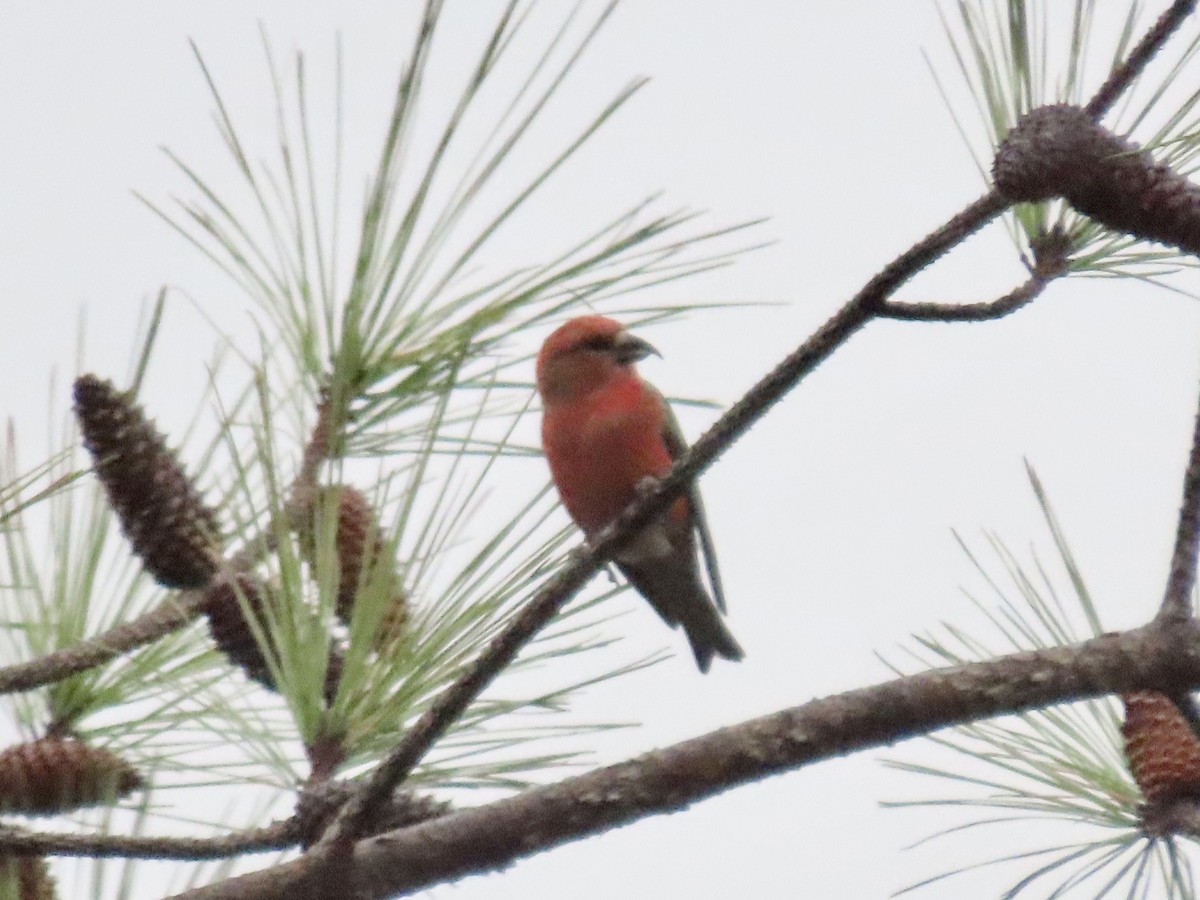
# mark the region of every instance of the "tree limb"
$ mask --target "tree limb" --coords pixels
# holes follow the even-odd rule
[[[1122,64],[1113,70],[1085,108],[1094,122],[1108,112],[1119,97],[1125,91],[1183,22],[1196,8],[1197,0],[1175,0],[1171,7],[1163,13]]]
[[[1015,654],[983,662],[933,670],[818,700],[726,728],[481,807],[461,811],[408,828],[360,841],[354,848],[347,893],[365,899],[391,897],[472,874],[494,871],[526,856],[654,815],[673,812],[734,787],[838,756],[893,743],[961,723],[1121,691],[1150,688],[1175,692],[1200,684],[1200,623],[1162,622],[1118,634],[1109,634],[1072,646]],[[179,895],[188,900],[279,900],[305,897],[324,860],[308,857]]]

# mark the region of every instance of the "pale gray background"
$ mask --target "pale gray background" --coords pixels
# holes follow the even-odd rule
[[[727,454],[702,480],[729,593],[731,625],[748,655],[701,678],[686,651],[651,671],[594,690],[581,705],[581,715],[642,721],[642,728],[605,737],[597,759],[608,761],[888,676],[873,654],[943,620],[975,624],[958,587],[981,585],[949,534],[994,527],[1019,547],[1032,539],[1049,548],[1021,463],[1028,456],[1045,480],[1110,628],[1133,625],[1152,614],[1164,579],[1200,366],[1200,308],[1194,300],[1132,283],[1059,283],[1031,308],[997,324],[882,324],[869,326]],[[934,87],[921,50],[952,83],[952,65],[932,2],[638,2],[621,7],[549,118],[568,130],[635,74],[653,76],[649,86],[548,189],[519,231],[527,256],[556,247],[566,222],[573,233],[662,187],[667,203],[711,210],[713,223],[770,215],[760,235],[778,241],[721,273],[659,290],[652,300],[777,301],[779,306],[699,314],[649,335],[665,354],[643,371],[666,391],[730,403],[892,257],[980,193],[983,185]],[[0,361],[0,411],[17,419],[28,447],[42,447],[48,367],[73,373],[77,315],[86,308],[88,368],[124,374],[139,305],[164,283],[181,287],[231,329],[244,319],[244,301],[219,273],[131,197],[131,188],[159,201],[188,188],[157,148],[166,144],[226,187],[233,177],[210,120],[211,104],[186,39],[196,40],[245,129],[270,149],[271,102],[257,29],[261,21],[282,61],[296,48],[308,53],[313,84],[330,85],[335,31],[345,46],[351,158],[371,163],[401,54],[408,48],[416,3],[223,2],[0,5]],[[520,863],[511,872],[436,890],[437,897],[880,897],[945,865],[943,848],[900,849],[943,823],[939,816],[880,810],[877,803],[942,788],[889,772],[866,753],[743,788],[675,816],[659,818]],[[1024,275],[1003,230],[995,225],[902,292],[902,297],[970,301],[1002,294]],[[150,399],[165,426],[179,426],[191,409],[170,410],[172,391],[198,389],[211,337],[195,313],[177,304]],[[452,3],[436,52],[450,69],[478,44],[496,3]],[[682,643],[631,598],[631,640],[646,649]],[[987,874],[951,882],[922,896],[992,896],[998,882]],[[696,435],[712,415],[693,411],[684,423]],[[525,464],[531,484],[547,477],[539,461]],[[975,838],[1003,843],[1006,831]],[[556,20],[558,3],[539,12]]]

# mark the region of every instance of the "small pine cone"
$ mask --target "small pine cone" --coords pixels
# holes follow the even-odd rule
[[[0,898],[7,900],[56,900],[56,884],[44,857],[36,856],[8,856],[0,858]]]
[[[144,785],[143,779],[135,769],[114,753],[90,746],[74,738],[46,737],[10,747],[0,753],[0,810],[28,814],[59,814],[90,806],[109,804]]]
[[[161,584],[170,588],[199,588],[207,584],[216,571],[218,529],[215,513],[203,504],[201,496],[161,436],[128,394],[115,389],[111,382],[83,374],[74,383],[75,411],[86,447],[93,458],[96,473],[103,484],[125,534],[147,570]]]
[[[235,665],[241,668],[249,678],[272,690],[276,688],[267,661],[244,614],[239,595],[261,622],[265,599],[263,587],[249,575],[239,575],[236,584],[221,578],[208,589],[203,609],[207,619],[210,633],[218,649]]]
[[[994,159],[993,174],[996,189],[1009,200],[1034,202],[1062,196],[1078,211],[1112,229],[1179,248],[1189,253],[1200,253],[1200,187],[1164,164],[1155,162],[1150,154],[1092,121],[1082,108],[1059,103],[1027,112],[1003,140]]]
[[[309,782],[304,786],[297,800],[296,815],[300,828],[302,849],[307,849],[318,841],[339,810],[356,792],[361,786],[360,782],[340,780]],[[451,811],[451,803],[407,790],[394,792],[390,801],[379,808],[365,828],[364,837],[402,828],[445,815]]]
[[[348,485],[340,484],[325,488],[317,493],[301,532],[304,551],[311,563],[316,554],[314,535],[316,524],[324,514],[322,510],[327,503],[337,502],[335,547],[337,555],[339,574],[335,609],[339,618],[348,625],[352,616],[358,591],[375,577],[371,569],[378,564],[386,565],[386,547],[374,509],[362,492]]]
[[[246,676],[272,691],[277,689],[266,658],[245,615],[239,597],[239,593],[259,621],[261,627],[265,605],[270,599],[264,587],[249,575],[238,575],[237,585],[223,579],[214,583],[207,592],[203,608],[207,619],[210,633],[218,649],[235,665],[241,668]],[[330,652],[323,695],[328,703],[332,703],[344,666],[344,656],[339,648],[333,647]]]
[[[1154,691],[1138,691],[1120,694],[1125,706],[1125,719],[1121,729],[1125,739],[1125,752],[1133,775],[1148,803],[1190,794],[1200,798],[1200,741],[1179,709],[1167,695]]]

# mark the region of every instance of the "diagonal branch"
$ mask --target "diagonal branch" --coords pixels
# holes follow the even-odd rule
[[[1200,654],[1179,650],[1200,643],[1200,624],[1190,621],[1160,623],[1066,647],[1017,654],[968,665],[938,669],[825,698],[735,725],[629,760],[490,804],[361,841],[355,848],[348,894],[363,898],[392,897],[468,875],[496,870],[524,857],[650,816],[673,812],[737,786],[835,757],[907,739],[960,723],[1125,690],[1153,688],[1175,691],[1200,683]],[[305,896],[321,866],[303,859],[179,895],[190,900],[279,900]]]
[[[1147,65],[1184,21],[1196,8],[1197,0],[1175,0],[1171,7],[1163,13],[1122,64],[1112,71],[1105,82],[1085,107],[1087,114],[1095,121],[1105,115],[1120,96],[1144,70]]]
[[[1185,620],[1191,616],[1191,597],[1196,580],[1197,556],[1200,551],[1200,409],[1198,409],[1194,427],[1191,450],[1184,476],[1183,495],[1167,583],[1158,616],[1160,620]]]
[[[361,821],[406,777],[434,743],[534,635],[576,594],[596,572],[644,526],[685,490],[689,484],[803,378],[870,320],[884,298],[915,274],[1000,213],[1007,203],[991,191],[891,263],[786,359],[760,381],[705,434],[663,480],[635,502],[592,542],[577,550],[570,562],[551,578],[454,685],[446,690],[374,771],[359,796],[345,806],[319,848],[345,843],[359,833]]]
[[[126,652],[156,640],[185,626],[199,615],[204,603],[204,590],[189,590],[170,596],[154,609],[132,621],[120,624],[99,635],[84,640],[76,644],[23,663],[0,668],[0,694],[29,690],[39,686],[54,683],[70,675],[99,666]]]

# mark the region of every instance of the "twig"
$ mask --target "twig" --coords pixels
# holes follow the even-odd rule
[[[888,300],[881,305],[877,313],[882,318],[910,321],[969,322],[989,321],[1000,318],[1018,310],[1040,295],[1051,279],[1035,275],[1008,294],[991,301],[966,304],[951,304],[936,302],[899,302]]]
[[[39,686],[56,682],[70,675],[93,668],[137,647],[147,644],[183,627],[199,615],[206,594],[201,589],[171,595],[153,610],[131,621],[120,624],[99,635],[84,640],[77,644],[22,663],[0,669],[0,694],[29,690]]]
[[[1190,617],[1192,608],[1191,597],[1196,579],[1197,556],[1200,551],[1200,410],[1198,408],[1194,427],[1191,450],[1184,476],[1183,494],[1168,579],[1158,617],[1162,619],[1173,619],[1182,620]]]
[[[345,894],[366,900],[396,896],[467,875],[499,869],[521,858],[650,816],[673,812],[737,786],[839,756],[919,736],[955,724],[1121,691],[1150,688],[1175,691],[1200,683],[1200,653],[1186,648],[1200,645],[1200,622],[1161,622],[1119,634],[1108,634],[1076,645],[1017,654],[968,665],[938,669],[825,698],[730,727],[482,807],[464,810],[408,828],[361,841],[355,846]],[[268,900],[303,897],[320,860],[303,859],[179,895],[181,900]]]
[[[237,855],[287,849],[296,846],[299,840],[297,824],[294,819],[276,821],[264,827],[207,838],[165,837],[39,832],[13,827],[0,827],[0,855],[36,855],[105,858],[128,858],[189,860],[222,859]]]
[[[1093,120],[1097,121],[1108,112],[1119,97],[1141,73],[1174,32],[1181,26],[1185,18],[1196,9],[1197,0],[1175,0],[1171,7],[1164,12],[1123,63],[1111,72],[1109,76],[1084,109]]]
[[[1032,276],[1025,283],[1004,296],[989,302],[966,304],[952,304],[936,302],[898,302],[889,298],[882,301],[876,309],[880,317],[912,321],[973,322],[994,320],[1016,311],[1038,297],[1051,282],[1069,271],[1071,243],[1067,234],[1056,227],[1030,240],[1034,259],[1025,263]]]

